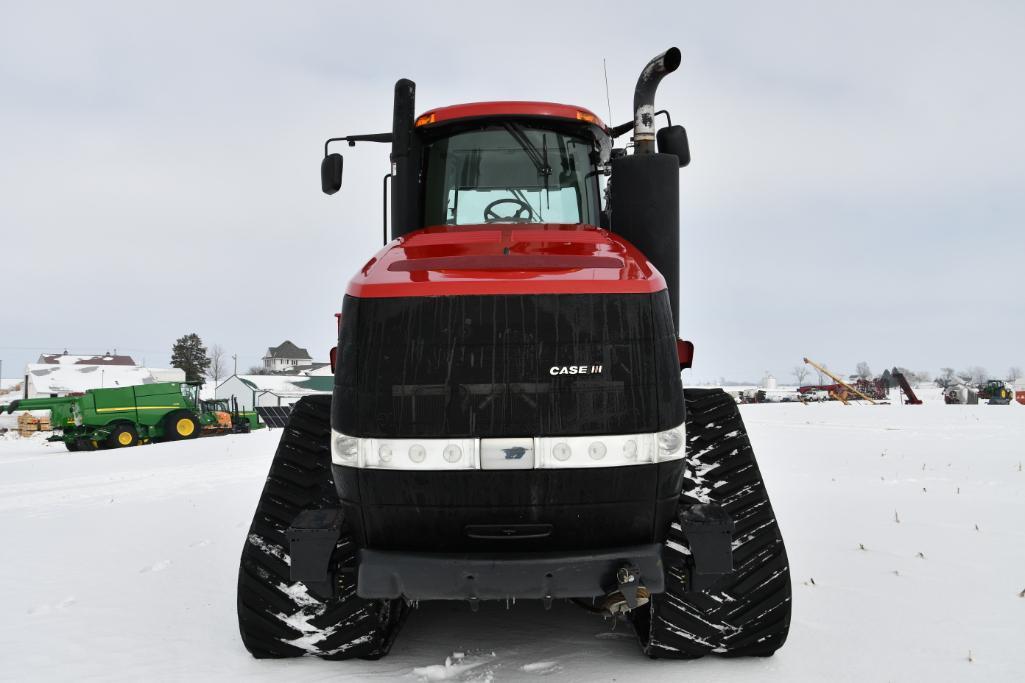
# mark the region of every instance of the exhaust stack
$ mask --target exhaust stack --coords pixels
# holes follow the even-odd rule
[[[673,47],[652,59],[642,70],[635,87],[633,106],[634,110],[634,132],[635,154],[655,154],[655,129],[654,116],[655,112],[654,101],[656,91],[661,80],[680,66],[682,58],[681,52],[677,47]]]
[[[681,160],[677,154],[656,153],[655,110],[654,99],[657,88],[663,77],[680,67],[681,52],[675,46],[651,60],[644,68],[637,82],[634,99],[634,153],[612,159],[612,178],[610,182],[611,229],[637,247],[661,273],[667,284],[669,304],[675,325],[679,329],[680,271],[679,266],[679,171]]]

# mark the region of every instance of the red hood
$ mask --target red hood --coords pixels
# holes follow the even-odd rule
[[[459,295],[606,293],[653,293],[667,288],[663,277],[635,247],[619,236],[602,229],[586,225],[542,224],[486,224],[457,226],[436,226],[410,233],[388,244],[353,277],[347,288],[348,295],[364,298]]]

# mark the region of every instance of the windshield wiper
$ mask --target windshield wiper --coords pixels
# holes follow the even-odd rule
[[[549,180],[552,170],[548,162],[547,145],[547,136],[542,133],[542,150],[539,152],[536,146],[531,143],[524,130],[518,123],[507,122],[503,124],[512,136],[526,153],[536,168],[539,174],[543,176],[544,188],[547,205],[550,210],[550,201]]]
[[[535,211],[522,189],[508,187],[507,189],[514,197],[527,206],[531,218],[536,217],[538,221],[541,221],[541,215]]]
[[[511,122],[506,122],[503,125],[526,153],[536,168],[539,174],[544,175],[547,187],[547,179],[551,172],[551,168],[548,164],[546,147],[543,155],[530,141],[523,129],[519,124]]]

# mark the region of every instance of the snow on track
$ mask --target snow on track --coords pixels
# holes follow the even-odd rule
[[[412,613],[391,654],[381,661],[252,660],[240,644],[235,614],[235,583],[239,553],[280,431],[90,453],[70,453],[35,439],[0,439],[0,520],[4,551],[0,571],[0,680],[64,680],[87,677],[116,680],[336,680],[683,680],[1020,680],[1025,678],[1025,596],[1025,471],[1025,409],[1021,406],[853,406],[823,405],[745,405],[742,410],[787,543],[794,583],[794,619],[788,644],[772,658],[748,660],[651,661],[642,656],[631,631],[559,602],[547,613],[539,603],[521,600],[507,612],[503,604],[484,604],[476,615],[462,604],[427,603]]]

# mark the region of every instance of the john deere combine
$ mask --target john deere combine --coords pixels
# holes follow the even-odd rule
[[[200,383],[167,382],[124,387],[92,389],[78,396],[16,400],[0,409],[9,413],[19,410],[50,410],[53,427],[61,432],[48,440],[63,442],[70,451],[128,447],[150,442],[190,439],[203,435],[247,432],[263,426],[255,413],[239,411],[236,402],[227,400],[205,401],[198,397]]]

